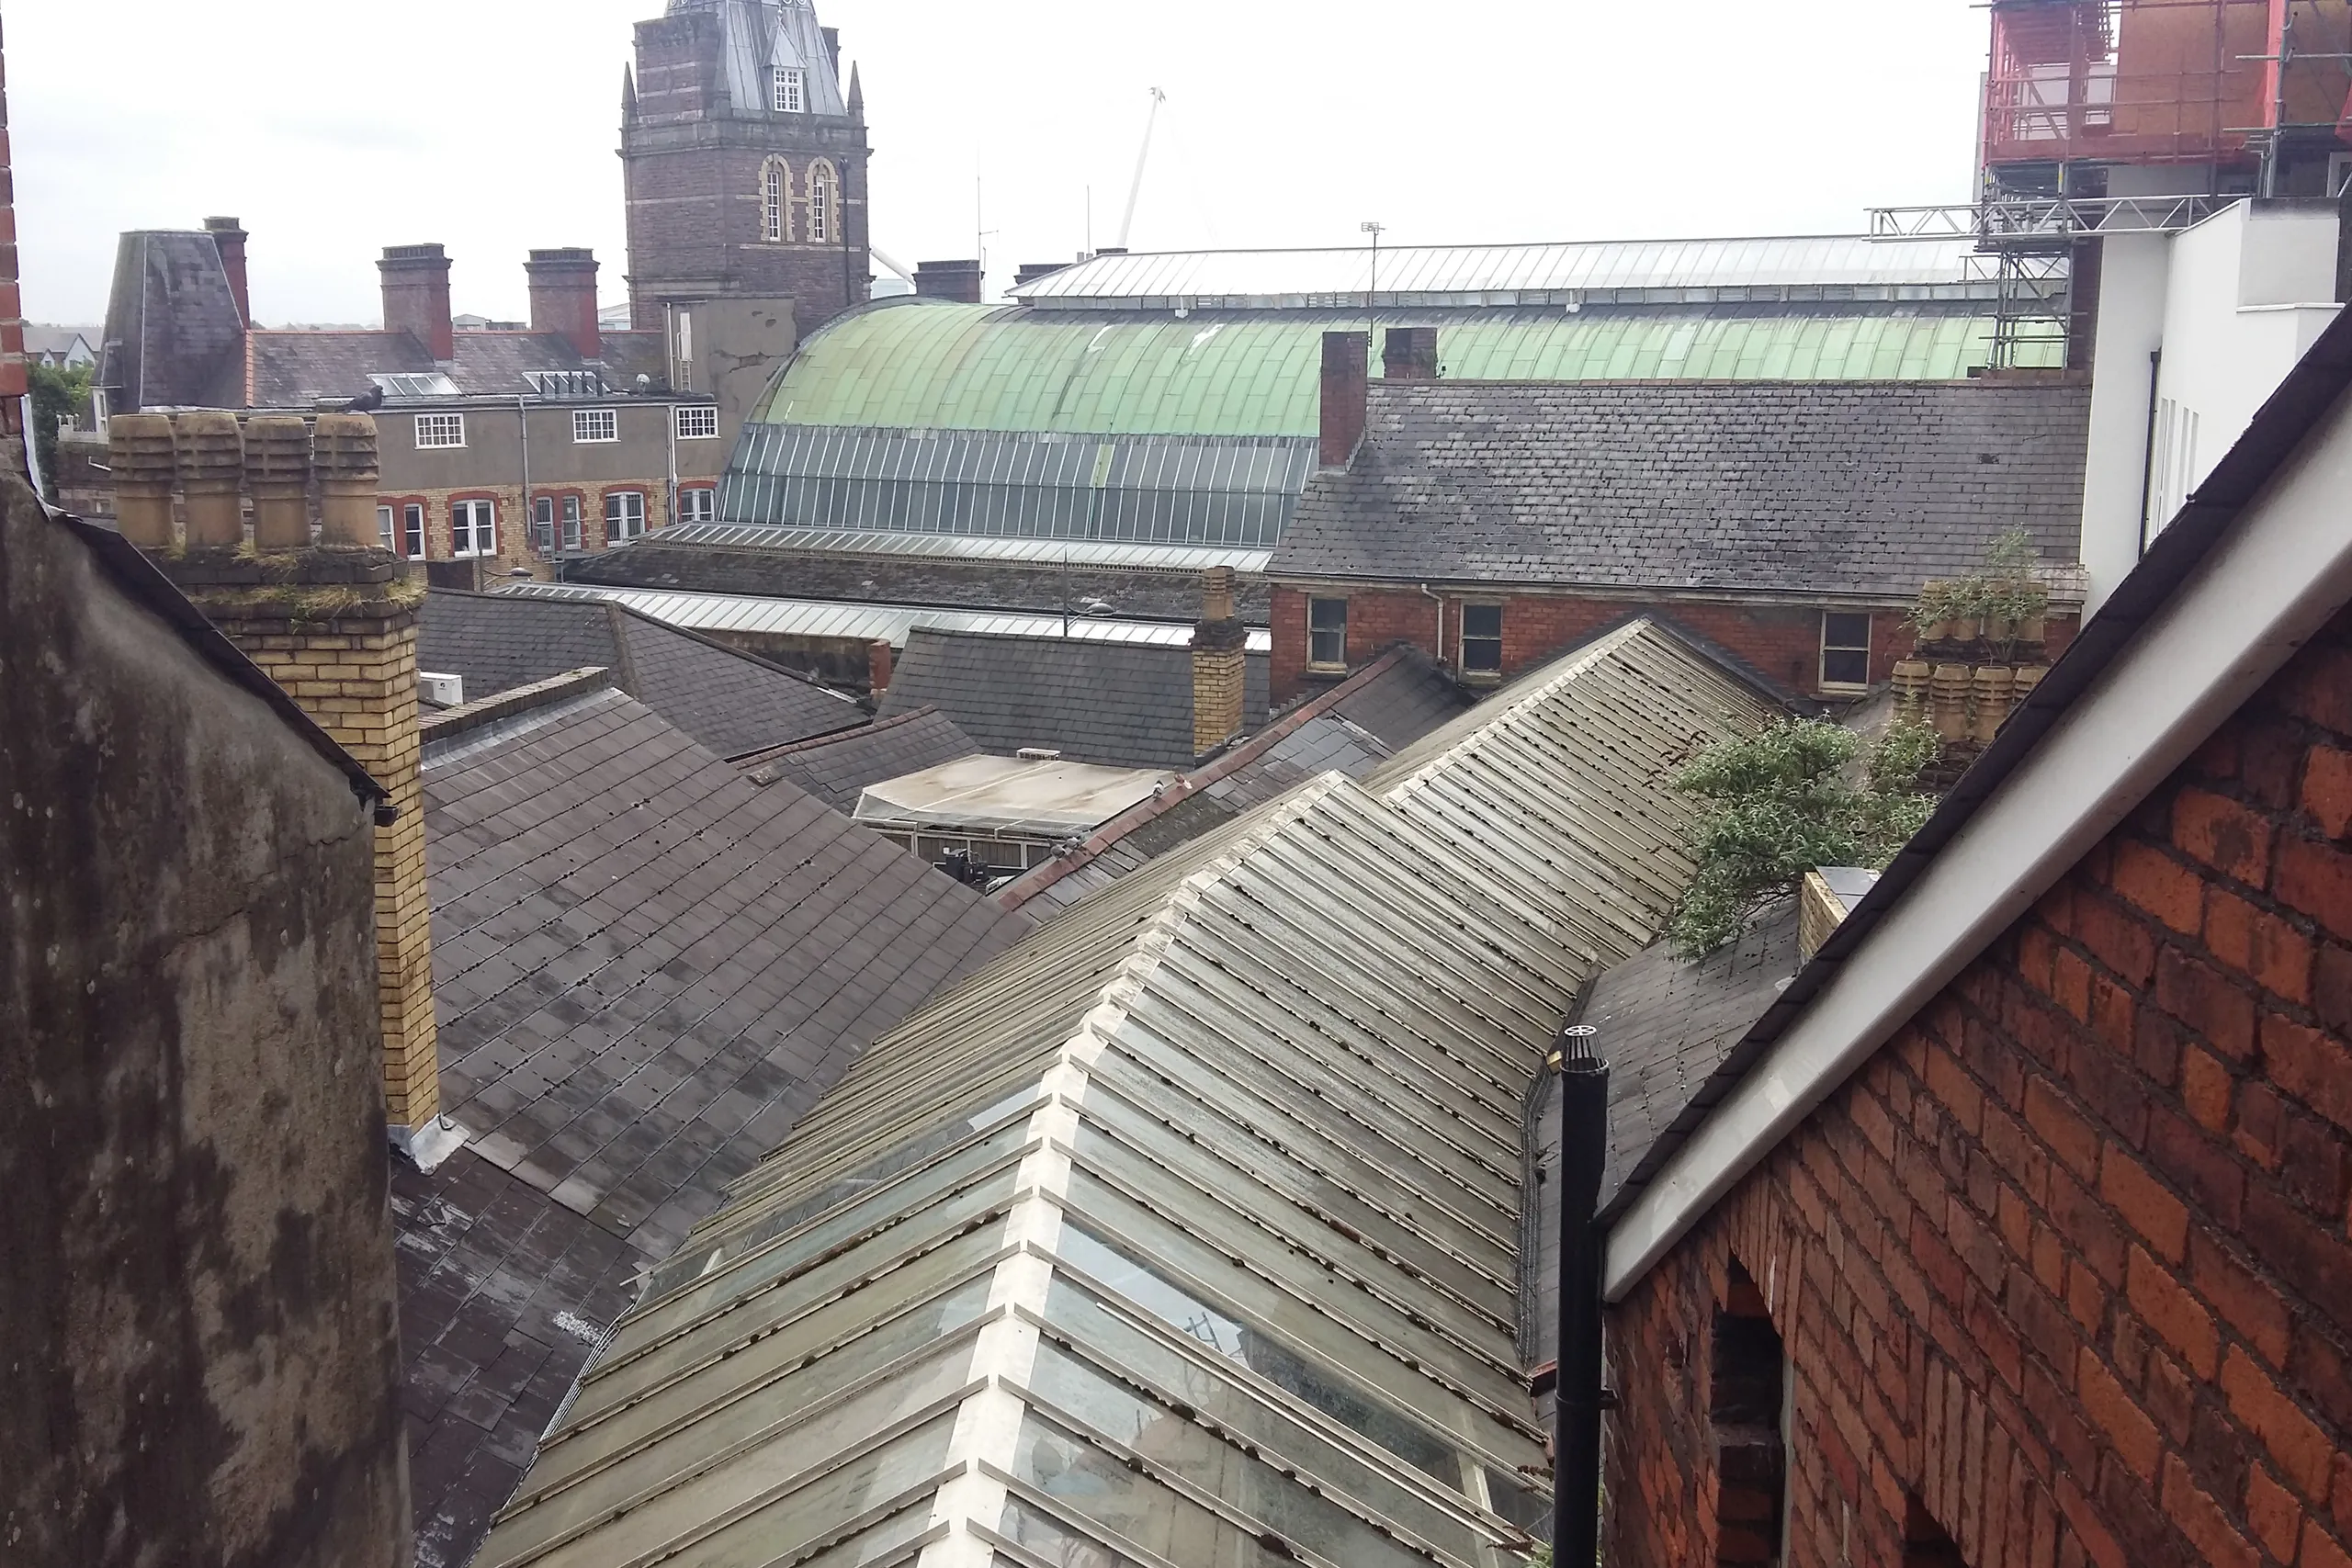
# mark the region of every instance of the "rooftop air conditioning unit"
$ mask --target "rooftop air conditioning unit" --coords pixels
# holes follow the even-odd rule
[[[420,671],[417,678],[420,696],[426,703],[439,708],[458,707],[464,705],[462,675],[452,673],[431,673]]]
[[[1047,762],[1061,761],[1062,754],[1060,750],[1042,748],[1024,748],[1019,750],[1016,754],[1018,761]]]

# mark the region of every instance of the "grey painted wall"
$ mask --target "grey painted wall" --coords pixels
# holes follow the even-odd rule
[[[201,1568],[395,1568],[407,1560],[409,1529],[375,978],[371,827],[345,779],[258,700],[223,679],[153,613],[119,590],[76,537],[42,515],[19,480],[0,479],[0,1563]]]

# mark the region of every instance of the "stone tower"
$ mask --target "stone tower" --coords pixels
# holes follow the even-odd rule
[[[801,333],[867,298],[870,278],[866,205],[867,145],[861,89],[854,72],[843,87],[836,30],[820,26],[810,0],[670,0],[664,17],[637,26],[635,71],[625,77],[622,140],[634,325],[642,331],[662,328],[665,304],[733,297],[791,298]]]

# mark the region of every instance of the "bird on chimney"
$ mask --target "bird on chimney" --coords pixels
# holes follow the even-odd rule
[[[386,400],[386,393],[381,385],[372,387],[365,393],[350,400],[346,405],[345,412],[353,413],[371,413],[383,407]]]

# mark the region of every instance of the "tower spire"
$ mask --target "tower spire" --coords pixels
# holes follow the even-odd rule
[[[854,118],[863,119],[864,101],[861,77],[858,63],[853,62],[846,105],[849,115]]]

